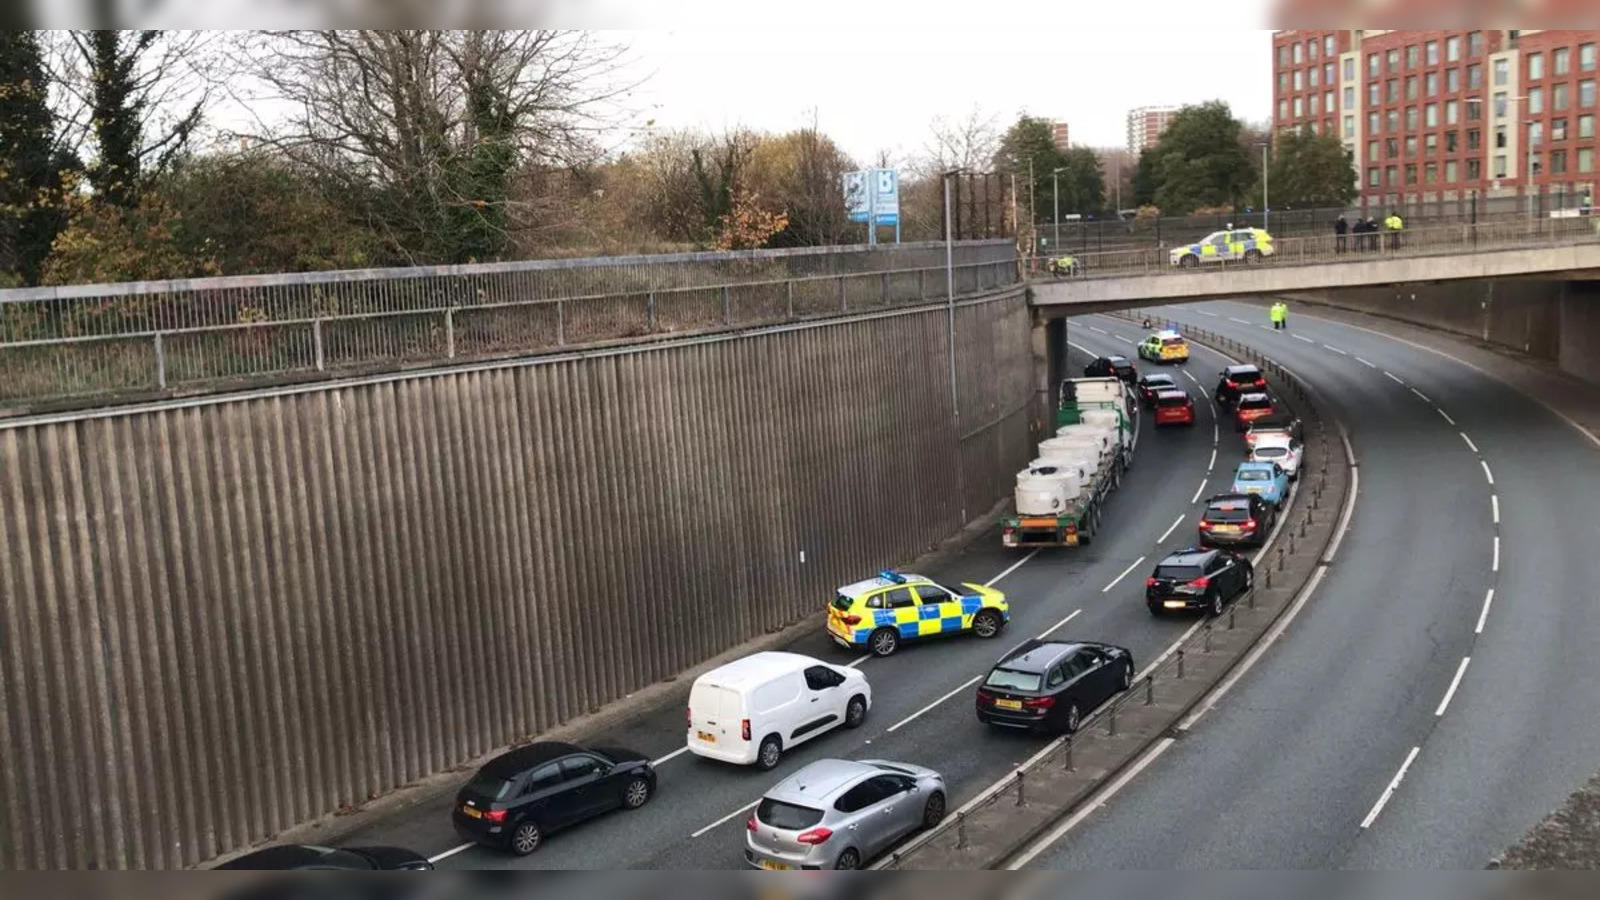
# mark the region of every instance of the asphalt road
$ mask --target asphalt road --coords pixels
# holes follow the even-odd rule
[[[439,857],[440,868],[741,868],[746,812],[766,788],[814,759],[830,757],[898,759],[934,767],[947,777],[953,809],[1042,747],[1046,740],[988,729],[976,721],[971,704],[974,683],[1008,647],[1041,633],[1116,643],[1129,647],[1142,667],[1195,623],[1189,618],[1152,619],[1142,603],[1143,578],[1162,552],[1194,543],[1198,506],[1241,457],[1240,441],[1224,427],[1218,449],[1207,391],[1179,376],[1197,399],[1198,423],[1193,427],[1154,429],[1143,415],[1134,467],[1109,503],[1100,534],[1091,546],[1027,554],[1001,549],[997,529],[942,566],[924,573],[944,582],[995,582],[1011,600],[1012,622],[996,641],[964,637],[906,647],[890,658],[857,661],[873,688],[874,706],[861,730],[835,731],[797,748],[770,774],[721,764],[683,753],[683,701],[641,715],[619,731],[594,736],[592,742],[628,746],[658,759],[659,793],[641,811],[612,814],[550,837],[536,854],[521,859],[477,846],[442,856],[460,845],[449,824],[449,797],[414,807],[345,839],[347,844],[393,843]],[[1087,351],[1133,355],[1134,328],[1099,319],[1094,326],[1072,329],[1074,371],[1080,371]],[[842,665],[858,660],[818,632],[787,648]],[[1225,363],[1220,356],[1198,347],[1187,368],[1203,380]]]
[[[1319,590],[1290,628],[1219,704],[1117,796],[1030,862],[1033,867],[1154,868],[1479,868],[1553,808],[1594,769],[1600,741],[1600,605],[1594,602],[1600,542],[1600,450],[1552,414],[1488,375],[1385,335],[1291,311],[1288,333],[1270,331],[1262,306],[1218,302],[1171,308],[1173,316],[1252,343],[1315,385],[1348,427],[1360,469],[1360,491],[1350,532]]]

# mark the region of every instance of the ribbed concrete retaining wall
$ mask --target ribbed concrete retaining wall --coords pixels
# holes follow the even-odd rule
[[[1020,290],[957,309],[960,426],[951,420],[946,311],[937,307],[598,355],[332,386],[47,423],[9,424],[0,431],[0,867],[175,867],[193,863],[531,736],[760,634],[815,614],[834,586],[922,552],[1003,496],[1028,456],[1029,318]]]

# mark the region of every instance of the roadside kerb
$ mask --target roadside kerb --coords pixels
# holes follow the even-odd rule
[[[1272,547],[1258,559],[1254,589],[1230,605],[1221,617],[1202,623],[1164,659],[1138,673],[1131,689],[1084,721],[1076,735],[1055,741],[956,812],[879,863],[876,868],[982,869],[999,867],[1066,818],[1163,739],[1183,736],[1175,728],[1218,686],[1289,607],[1320,566],[1333,537],[1350,479],[1348,467],[1328,462],[1347,458],[1334,424],[1323,420],[1314,391],[1276,362],[1244,344],[1203,329],[1184,326],[1186,337],[1260,366],[1284,388],[1279,395],[1305,419],[1307,455],[1296,489],[1298,503],[1291,505]],[[1120,316],[1138,323],[1137,311]]]

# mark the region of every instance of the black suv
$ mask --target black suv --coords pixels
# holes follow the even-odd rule
[[[1253,365],[1234,365],[1226,367],[1220,374],[1219,382],[1214,395],[1215,402],[1225,407],[1232,405],[1243,392],[1265,392],[1267,388],[1266,380],[1257,367]]]
[[[1253,584],[1253,567],[1249,560],[1238,554],[1222,549],[1189,548],[1171,553],[1161,560],[1146,581],[1146,603],[1152,615],[1158,616],[1169,610],[1206,610],[1213,616],[1221,616],[1226,603],[1248,591]]]
[[[1085,377],[1116,377],[1130,384],[1134,383],[1138,376],[1134,365],[1127,358],[1120,356],[1098,357],[1084,368]]]
[[[506,850],[520,856],[536,851],[546,834],[618,808],[637,809],[645,804],[655,792],[656,776],[648,756],[619,748],[583,748],[565,743],[539,742],[506,752],[486,763],[458,794],[452,812],[453,826],[465,839]]]
[[[1271,531],[1277,515],[1276,509],[1256,494],[1220,494],[1209,498],[1198,527],[1201,547],[1209,547],[1224,544],[1260,546],[1264,544]]]
[[[1073,733],[1085,716],[1133,684],[1134,662],[1129,649],[1101,643],[1030,639],[1005,655],[991,670],[976,692],[976,714],[981,722],[1042,732]]]

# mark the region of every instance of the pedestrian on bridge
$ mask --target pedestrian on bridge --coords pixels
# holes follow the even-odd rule
[[[1334,224],[1334,228],[1336,236],[1336,253],[1342,253],[1346,252],[1347,246],[1347,234],[1349,230],[1349,224],[1341,213]]]
[[[1389,234],[1389,249],[1398,250],[1400,246],[1401,236],[1404,226],[1403,220],[1396,210],[1391,212],[1384,222],[1385,228]]]
[[[1374,251],[1379,249],[1379,244],[1378,225],[1376,221],[1373,217],[1369,216],[1365,219],[1364,225],[1365,239],[1365,249]]]

